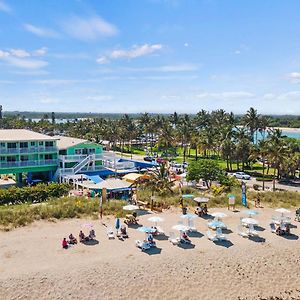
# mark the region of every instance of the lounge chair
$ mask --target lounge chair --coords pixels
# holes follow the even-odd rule
[[[108,228],[107,231],[108,240],[109,239],[115,239],[115,235],[113,229],[112,228]]]
[[[216,238],[219,240],[227,240],[226,236],[222,233],[222,229],[221,228],[217,228],[216,231]]]
[[[206,232],[206,235],[209,240],[214,241],[212,242],[218,241],[217,236],[216,238],[216,234],[215,236],[210,230]]]
[[[242,225],[239,225],[237,228],[238,234],[241,236],[246,238],[247,236],[248,238],[248,234],[247,233],[243,231]]]
[[[259,236],[259,233],[254,229],[254,225],[253,224],[249,224],[249,234],[252,236]]]
[[[271,232],[274,233],[276,233],[276,228],[274,223],[270,223]]]
[[[181,240],[177,237],[175,237],[175,233],[174,232],[170,232],[168,240],[174,245],[178,245],[180,241]]]
[[[140,248],[142,251],[145,251],[150,249],[151,247],[149,243],[144,241],[136,240],[135,243],[136,247]]]
[[[189,231],[192,232],[197,232],[197,230],[195,226],[194,227],[194,223],[193,220],[189,219],[188,222]]]
[[[165,233],[163,229],[161,227],[157,226],[156,227],[158,236],[159,235],[164,235]]]

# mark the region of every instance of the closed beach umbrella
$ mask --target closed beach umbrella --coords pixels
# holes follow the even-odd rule
[[[139,209],[139,207],[135,205],[127,205],[123,207],[123,210],[132,211]]]
[[[180,231],[187,231],[190,229],[188,227],[182,224],[176,224],[178,225],[174,225],[172,228],[172,229]]]
[[[194,195],[192,194],[184,194],[183,193],[182,198],[194,198]]]
[[[226,228],[226,227],[225,223],[217,220],[212,220],[214,221],[208,222],[208,226],[212,228]]]
[[[291,211],[287,209],[283,208],[279,208],[274,211],[281,213],[282,215],[290,213]]]
[[[118,218],[117,217],[115,226],[116,230],[119,230],[120,226],[120,219]]]
[[[222,218],[227,217],[227,214],[226,214],[222,212],[217,212],[210,214],[217,219],[221,219]]]
[[[258,221],[252,218],[244,218],[240,221],[243,223],[249,225],[258,225]]]
[[[184,214],[186,215],[181,215],[180,218],[185,219],[193,219],[197,218],[197,215],[193,214]]]
[[[252,216],[260,214],[255,210],[249,210],[251,209],[247,210],[244,210],[242,213],[247,215],[251,217]]]

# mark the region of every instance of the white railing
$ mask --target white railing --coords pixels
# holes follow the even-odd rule
[[[58,164],[58,160],[54,159],[50,159],[52,160],[43,160],[25,161],[6,162],[1,162],[0,164],[0,168],[5,168],[18,167],[22,167],[41,166],[45,166],[52,165],[54,166]]]
[[[78,162],[84,159],[90,155],[87,154],[85,155],[60,155],[59,158],[61,161],[70,162]],[[95,160],[103,160],[103,155],[101,154],[89,154],[94,156]]]
[[[28,147],[26,148],[0,148],[0,154],[17,154],[32,153],[51,152],[58,152],[58,148],[56,147]]]

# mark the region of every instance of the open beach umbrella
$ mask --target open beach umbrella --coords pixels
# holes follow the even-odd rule
[[[127,205],[123,207],[123,210],[132,211],[139,209],[139,207],[135,205]]]
[[[158,222],[163,222],[164,220],[164,219],[158,216],[153,216],[149,218],[148,217],[148,221],[155,223],[155,225],[156,227]]]
[[[212,228],[226,228],[226,226],[223,222],[216,220],[212,220],[214,221],[208,222],[208,226]]]
[[[172,229],[180,231],[187,231],[190,229],[188,227],[182,224],[176,224],[178,225],[174,225],[172,228]]]
[[[250,210],[246,210],[242,211],[242,213],[247,215],[251,217],[252,216],[260,214],[255,210],[248,209]]]
[[[89,229],[93,228],[93,224],[89,223],[84,223],[80,225],[82,226],[80,227],[85,228],[89,228]]]
[[[243,223],[249,225],[258,225],[258,221],[252,218],[244,218],[240,221]]]
[[[190,214],[189,212],[189,214],[181,215],[180,218],[185,219],[194,219],[198,217],[198,216],[194,214]]]
[[[222,212],[217,212],[210,214],[217,219],[221,219],[222,218],[227,217],[227,214],[226,214]]]
[[[116,220],[115,226],[116,230],[119,230],[120,226],[120,220],[118,217]]]
[[[290,210],[283,208],[279,208],[274,211],[281,213],[283,217],[284,214],[287,214],[291,212]]]
[[[209,199],[210,198],[201,197],[197,197],[193,199],[195,200],[193,201],[196,201],[198,203],[208,203]]]
[[[141,226],[143,227],[139,227],[137,230],[141,232],[148,233],[153,233],[157,230],[156,229],[149,227]]]
[[[183,194],[182,197],[182,198],[186,199],[184,198],[194,198],[194,195],[192,194]]]

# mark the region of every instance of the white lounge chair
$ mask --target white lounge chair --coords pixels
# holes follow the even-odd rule
[[[217,228],[216,231],[216,238],[219,240],[227,240],[226,236],[222,233],[222,229],[221,228]]]
[[[270,223],[271,232],[274,233],[276,233],[276,230],[275,223]]]
[[[248,234],[247,233],[243,231],[242,225],[239,225],[237,228],[238,234],[241,236],[246,238],[247,237],[248,239]]]
[[[152,247],[149,245],[150,244],[144,241],[143,242],[139,240],[136,240],[135,243],[136,247],[140,248],[142,251],[145,251],[150,249]]]
[[[164,235],[165,233],[163,229],[159,226],[154,227],[156,228],[156,235]]]
[[[218,240],[215,234],[214,235],[211,231],[207,231],[206,234],[208,239],[215,242],[215,241],[219,241]]]
[[[192,232],[197,232],[197,230],[195,226],[194,227],[194,223],[193,220],[189,219],[188,222],[189,231]]]
[[[259,236],[258,232],[254,229],[254,225],[253,224],[249,224],[249,234],[253,236]]]
[[[109,239],[115,239],[115,235],[113,229],[112,228],[108,228],[107,231],[108,240]]]
[[[170,232],[168,240],[174,245],[178,245],[180,241],[181,240],[177,237],[175,237],[175,233],[174,232]]]

